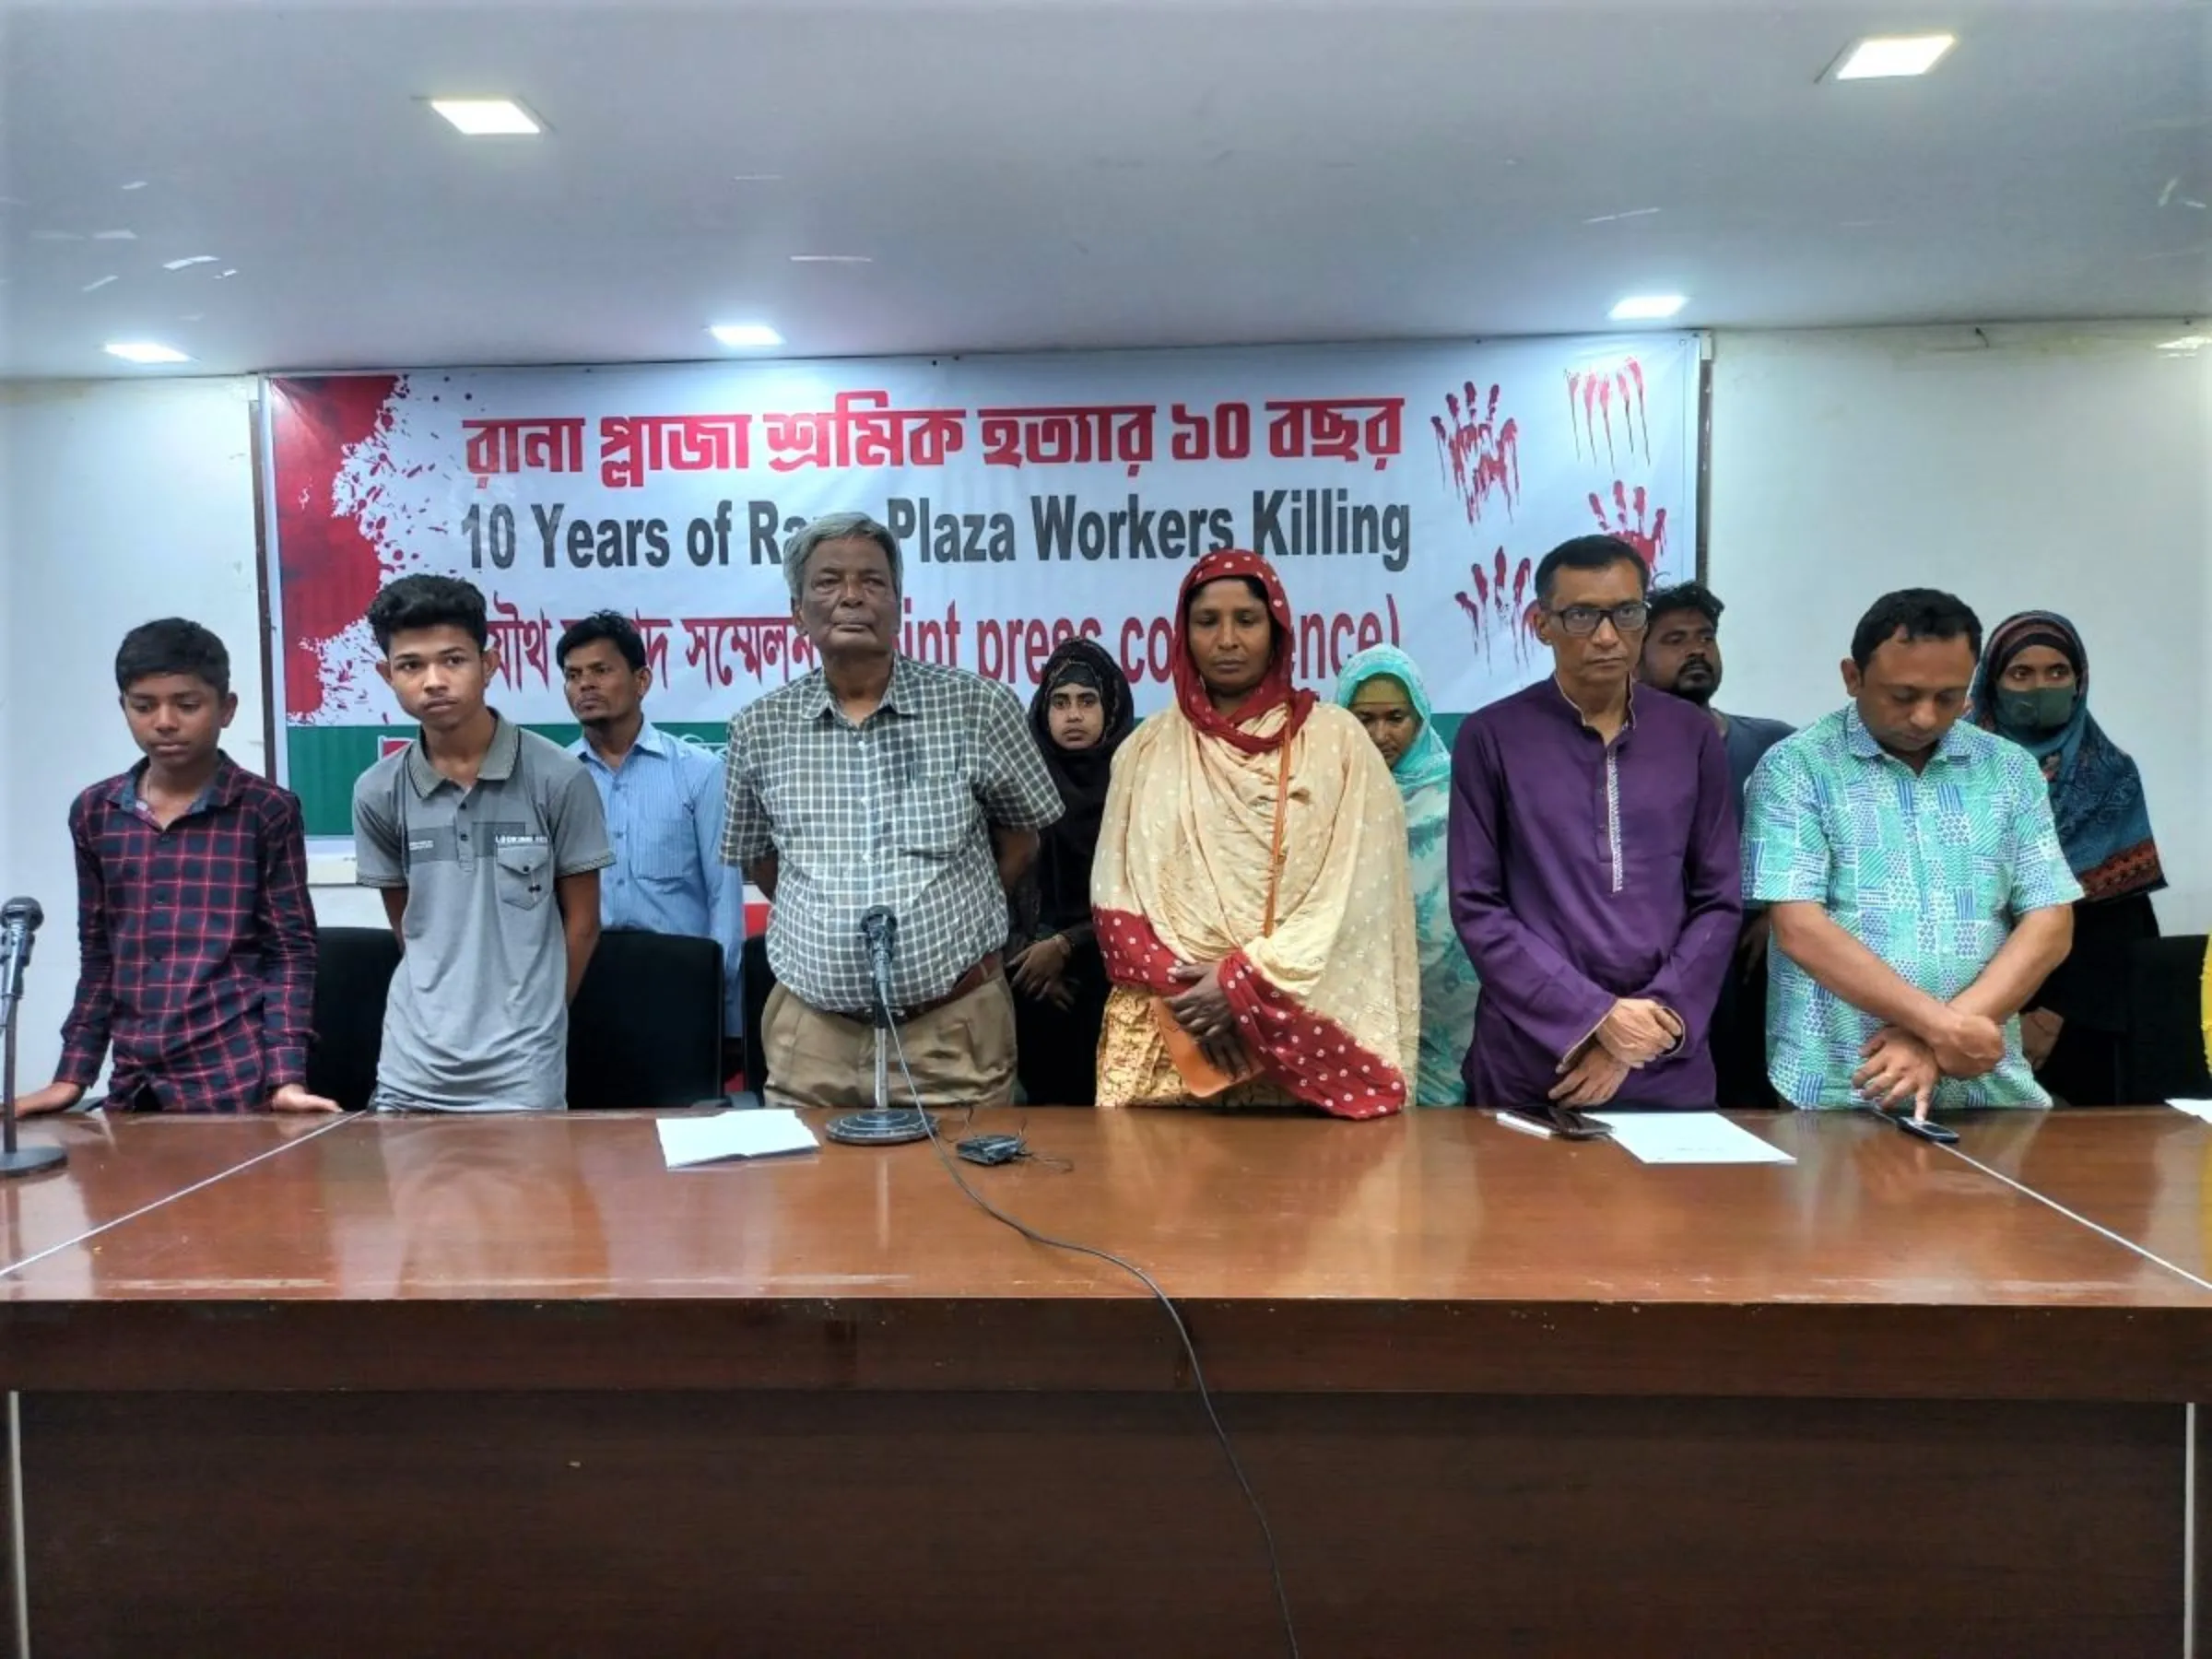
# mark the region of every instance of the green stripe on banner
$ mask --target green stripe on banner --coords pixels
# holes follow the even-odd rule
[[[385,752],[385,745],[401,746],[414,737],[416,728],[401,725],[352,726],[317,725],[287,727],[288,786],[301,798],[307,834],[312,837],[347,837],[352,833],[351,799],[355,781]],[[727,730],[724,723],[673,723],[659,726],[663,731],[719,749]],[[580,727],[571,724],[531,724],[526,728],[565,747],[579,738]]]
[[[288,786],[301,798],[307,834],[312,837],[347,837],[352,833],[351,799],[355,781],[385,752],[384,745],[401,746],[413,737],[414,728],[390,725],[360,726],[315,725],[287,727]],[[719,750],[727,729],[724,723],[671,723],[659,729]],[[527,728],[564,747],[577,740],[581,729],[573,724],[531,725]],[[1441,712],[1437,716],[1438,728],[1450,743],[1465,715]]]

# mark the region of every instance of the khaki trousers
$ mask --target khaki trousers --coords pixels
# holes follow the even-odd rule
[[[1010,1104],[1016,1070],[1015,1018],[1011,990],[1002,973],[966,995],[902,1024],[899,1035],[914,1087],[929,1108],[947,1110]],[[874,1106],[874,1029],[871,1023],[814,1009],[778,984],[765,1006],[761,1035],[768,1073],[767,1100],[775,1106],[861,1109]],[[889,1058],[890,1106],[902,1109],[914,1103],[894,1047]]]

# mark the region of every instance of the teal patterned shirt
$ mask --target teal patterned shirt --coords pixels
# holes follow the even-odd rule
[[[2034,759],[2016,743],[1962,721],[1954,725],[1921,774],[1881,749],[1853,707],[1846,707],[1777,745],[1763,758],[1750,783],[1744,840],[1746,898],[1764,904],[1811,900],[1910,983],[1946,1003],[1965,990],[1995,957],[2018,919],[2035,910],[2071,903],[2082,896],[2057,839],[2045,781]],[[1771,950],[1767,1035],[1771,1078],[1782,1099],[1803,1107],[1846,1108],[1859,1104],[1851,1085],[1864,1045],[1882,1023],[1835,996],[1779,950]],[[1936,1107],[2050,1105],[2023,1055],[2018,1018],[2006,1022],[2005,1056],[1994,1070],[1976,1079],[1942,1079],[1934,1096]]]

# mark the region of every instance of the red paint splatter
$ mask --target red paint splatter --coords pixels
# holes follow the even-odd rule
[[[1440,467],[1462,500],[1469,524],[1478,524],[1493,495],[1501,496],[1510,520],[1520,492],[1517,450],[1518,426],[1512,418],[1498,420],[1502,388],[1494,382],[1484,394],[1472,381],[1463,382],[1462,393],[1444,394],[1447,416],[1430,418],[1440,449]]]
[[[1656,570],[1664,549],[1667,513],[1664,506],[1647,513],[1649,495],[1642,486],[1636,487],[1631,494],[1623,481],[1616,480],[1612,487],[1613,512],[1609,514],[1598,492],[1591,491],[1587,500],[1600,531],[1624,541],[1636,550],[1648,570]]]
[[[363,376],[271,382],[273,488],[281,586],[277,629],[285,653],[287,715],[293,718],[311,716],[321,709],[325,698],[320,649],[360,619],[380,585],[381,569],[370,529],[336,512],[332,490],[348,451],[389,424],[388,405],[399,383],[396,376]]]
[[[1443,418],[1432,415],[1431,423],[1440,455],[1440,477],[1464,494],[1466,477],[1465,453],[1454,441]],[[1446,400],[1455,427],[1458,419],[1458,403],[1456,397],[1448,394]]]
[[[1455,601],[1469,618],[1476,643],[1488,658],[1497,635],[1503,632],[1512,641],[1516,660],[1525,660],[1533,637],[1533,612],[1525,600],[1533,576],[1533,562],[1525,557],[1513,565],[1501,545],[1488,568],[1478,560],[1469,567],[1471,592],[1455,593]]]
[[[1610,367],[1594,371],[1567,371],[1566,377],[1572,434],[1578,456],[1583,454],[1585,443],[1589,459],[1595,461],[1602,424],[1607,465],[1617,465],[1611,413],[1614,401],[1619,402],[1623,418],[1622,439],[1630,453],[1651,457],[1643,371],[1639,359],[1631,356]]]

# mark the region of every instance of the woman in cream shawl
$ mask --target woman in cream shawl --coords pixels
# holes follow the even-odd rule
[[[1099,940],[1112,985],[1099,1050],[1100,1106],[1187,1104],[1194,1093],[1171,1054],[1154,1005],[1159,999],[1218,1069],[1257,1072],[1209,1103],[1230,1106],[1304,1104],[1351,1119],[1383,1115],[1405,1106],[1418,1052],[1420,988],[1403,807],[1390,773],[1356,718],[1292,687],[1293,618],[1273,569],[1250,552],[1220,552],[1199,560],[1182,585],[1174,653],[1175,705],[1143,722],[1116,757],[1094,866],[1092,895]],[[1274,927],[1268,930],[1271,853],[1279,840],[1283,856],[1273,884]],[[1288,788],[1279,839],[1276,818],[1287,750]]]

